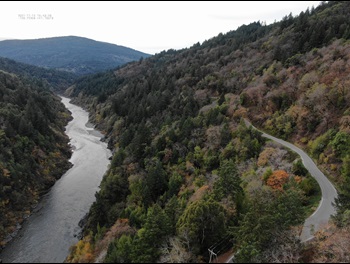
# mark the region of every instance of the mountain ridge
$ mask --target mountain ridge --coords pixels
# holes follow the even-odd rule
[[[80,75],[84,75],[114,68],[131,61],[138,60],[142,57],[147,58],[151,55],[127,47],[105,42],[98,41],[84,37],[72,36],[59,37],[21,40],[4,40],[0,41],[0,56],[12,59],[20,62],[42,67],[51,68],[74,73]]]

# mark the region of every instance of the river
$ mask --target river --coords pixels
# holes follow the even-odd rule
[[[73,120],[69,122],[66,128],[66,133],[69,137],[73,152],[70,162],[74,165],[55,184],[51,189],[41,200],[36,209],[37,212],[32,214],[23,225],[17,236],[3,251],[0,256],[4,263],[20,263],[45,262],[52,263],[63,262],[68,254],[70,247],[78,241],[77,235],[81,230],[78,224],[79,222],[89,210],[90,206],[95,200],[95,194],[99,189],[100,182],[110,163],[109,159],[111,152],[107,148],[107,144],[100,141],[102,134],[94,129],[92,125],[88,123],[88,113],[80,107],[69,103],[70,99],[61,97],[66,108],[72,112]]]

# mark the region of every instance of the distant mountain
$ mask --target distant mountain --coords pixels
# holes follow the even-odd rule
[[[66,37],[59,37],[28,40],[6,40],[0,41],[0,56],[12,59],[21,62],[33,65],[66,71],[81,75],[94,73],[117,67],[131,61],[139,60],[142,57],[146,58],[151,55],[144,53],[126,47],[108,43],[96,41],[91,39],[73,36]]]

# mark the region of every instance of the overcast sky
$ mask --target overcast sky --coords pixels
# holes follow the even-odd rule
[[[295,16],[309,8],[318,6],[321,1],[259,1],[255,2],[243,1],[182,2],[123,2],[119,1],[113,2],[76,2],[72,1],[58,2],[8,2],[0,1],[0,39],[31,39],[73,35],[116,44],[132,48],[144,52],[152,54],[158,53],[164,50],[185,48],[216,36],[220,33],[225,33],[242,25],[257,21],[261,21],[269,24],[280,20],[291,12]]]

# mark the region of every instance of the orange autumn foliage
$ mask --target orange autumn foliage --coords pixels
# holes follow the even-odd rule
[[[207,185],[205,185],[200,188],[190,197],[189,202],[192,202],[201,200],[204,196],[204,195],[208,193],[209,190],[209,186]]]
[[[268,179],[266,183],[269,186],[274,189],[283,190],[283,185],[288,181],[289,177],[288,173],[286,171],[282,170],[275,170]]]
[[[302,181],[303,180],[301,176],[295,176],[294,179],[296,183],[300,184]]]

